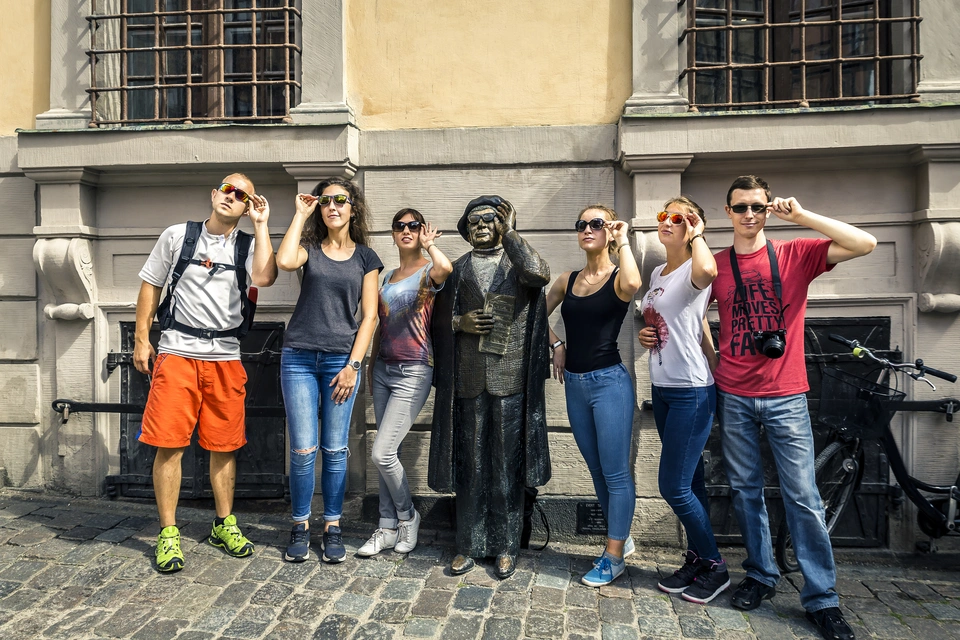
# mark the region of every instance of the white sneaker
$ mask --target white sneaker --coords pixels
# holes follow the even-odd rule
[[[379,554],[382,550],[394,548],[396,546],[398,538],[398,532],[378,528],[367,542],[357,551],[357,555],[364,557],[369,557]]]
[[[399,553],[410,553],[417,545],[419,528],[421,520],[419,513],[415,510],[413,518],[408,521],[400,521],[398,528],[398,539],[395,546],[395,551]]]

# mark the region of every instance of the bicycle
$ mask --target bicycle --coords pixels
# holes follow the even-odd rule
[[[828,339],[847,346],[856,357],[865,358],[879,365],[880,371],[875,382],[835,368],[824,369],[818,421],[831,430],[831,438],[825,448],[817,455],[814,465],[816,480],[823,504],[827,531],[832,534],[861,481],[865,441],[878,440],[885,453],[902,492],[919,508],[917,519],[921,530],[933,539],[959,531],[958,502],[960,498],[960,474],[951,486],[931,485],[909,475],[889,425],[892,418],[898,411],[920,411],[945,413],[947,422],[952,422],[954,413],[960,411],[960,400],[950,398],[928,401],[905,401],[906,394],[899,389],[899,373],[936,388],[927,375],[954,383],[958,376],[926,366],[922,359],[904,363],[895,363],[881,357],[857,342],[832,333]],[[785,573],[796,571],[799,567],[793,551],[790,534],[785,515],[779,525],[775,553],[778,566]],[[944,497],[928,498],[920,491]]]

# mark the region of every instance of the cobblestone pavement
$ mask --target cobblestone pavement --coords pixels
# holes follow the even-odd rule
[[[748,614],[731,609],[726,594],[704,607],[662,594],[656,587],[658,577],[673,572],[680,559],[678,551],[641,548],[628,561],[630,574],[599,590],[582,586],[578,580],[597,548],[551,544],[548,552],[523,554],[516,575],[501,583],[485,565],[464,576],[452,577],[446,568],[453,553],[448,536],[424,531],[419,548],[407,556],[386,552],[374,559],[359,559],[352,554],[363,541],[361,535],[347,536],[348,560],[336,566],[318,563],[315,545],[309,562],[291,565],[280,560],[290,529],[283,513],[238,512],[241,528],[258,546],[254,557],[234,560],[206,543],[212,512],[183,506],[179,511],[186,568],[171,576],[158,574],[151,563],[158,525],[152,504],[61,497],[7,489],[0,491],[0,638],[114,638],[198,640],[208,638],[331,638],[384,639],[397,638],[492,639],[547,638],[620,640],[646,638],[819,638],[816,632],[804,619],[797,588],[803,579],[792,575],[781,581],[777,596]],[[841,603],[859,638],[960,638],[960,563],[955,552],[925,556],[873,552],[839,556]],[[723,549],[731,568],[739,568],[743,550],[734,547]],[[743,575],[733,571],[734,585]]]

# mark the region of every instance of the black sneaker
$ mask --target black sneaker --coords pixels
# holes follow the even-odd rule
[[[710,602],[730,585],[729,575],[724,560],[718,562],[704,558],[701,562],[701,569],[697,574],[693,584],[681,593],[681,597],[688,601],[700,604],[705,604]]]
[[[746,611],[752,610],[760,606],[762,600],[767,599],[771,599],[776,593],[775,587],[764,584],[751,577],[746,577],[738,586],[731,598],[731,605],[735,608]]]
[[[669,577],[665,578],[658,582],[658,587],[661,591],[673,594],[682,592],[692,585],[696,576],[700,569],[700,560],[696,553],[688,549],[685,553],[685,563]]]
[[[806,612],[806,618],[816,626],[822,637],[828,640],[855,640],[855,635],[852,629],[845,620],[840,609],[836,607],[832,607],[812,612]]]
[[[305,523],[298,523],[292,529],[290,538],[290,542],[285,552],[284,559],[290,562],[302,562],[306,560],[309,554],[310,536],[310,532]]]
[[[343,544],[341,530],[339,526],[330,526],[323,534],[323,561],[330,563],[339,563],[344,561],[346,557],[346,550]]]

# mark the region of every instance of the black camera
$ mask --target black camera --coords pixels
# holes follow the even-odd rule
[[[782,357],[785,351],[786,329],[780,329],[775,331],[758,331],[752,332],[752,337],[755,345],[767,358],[776,359]]]

